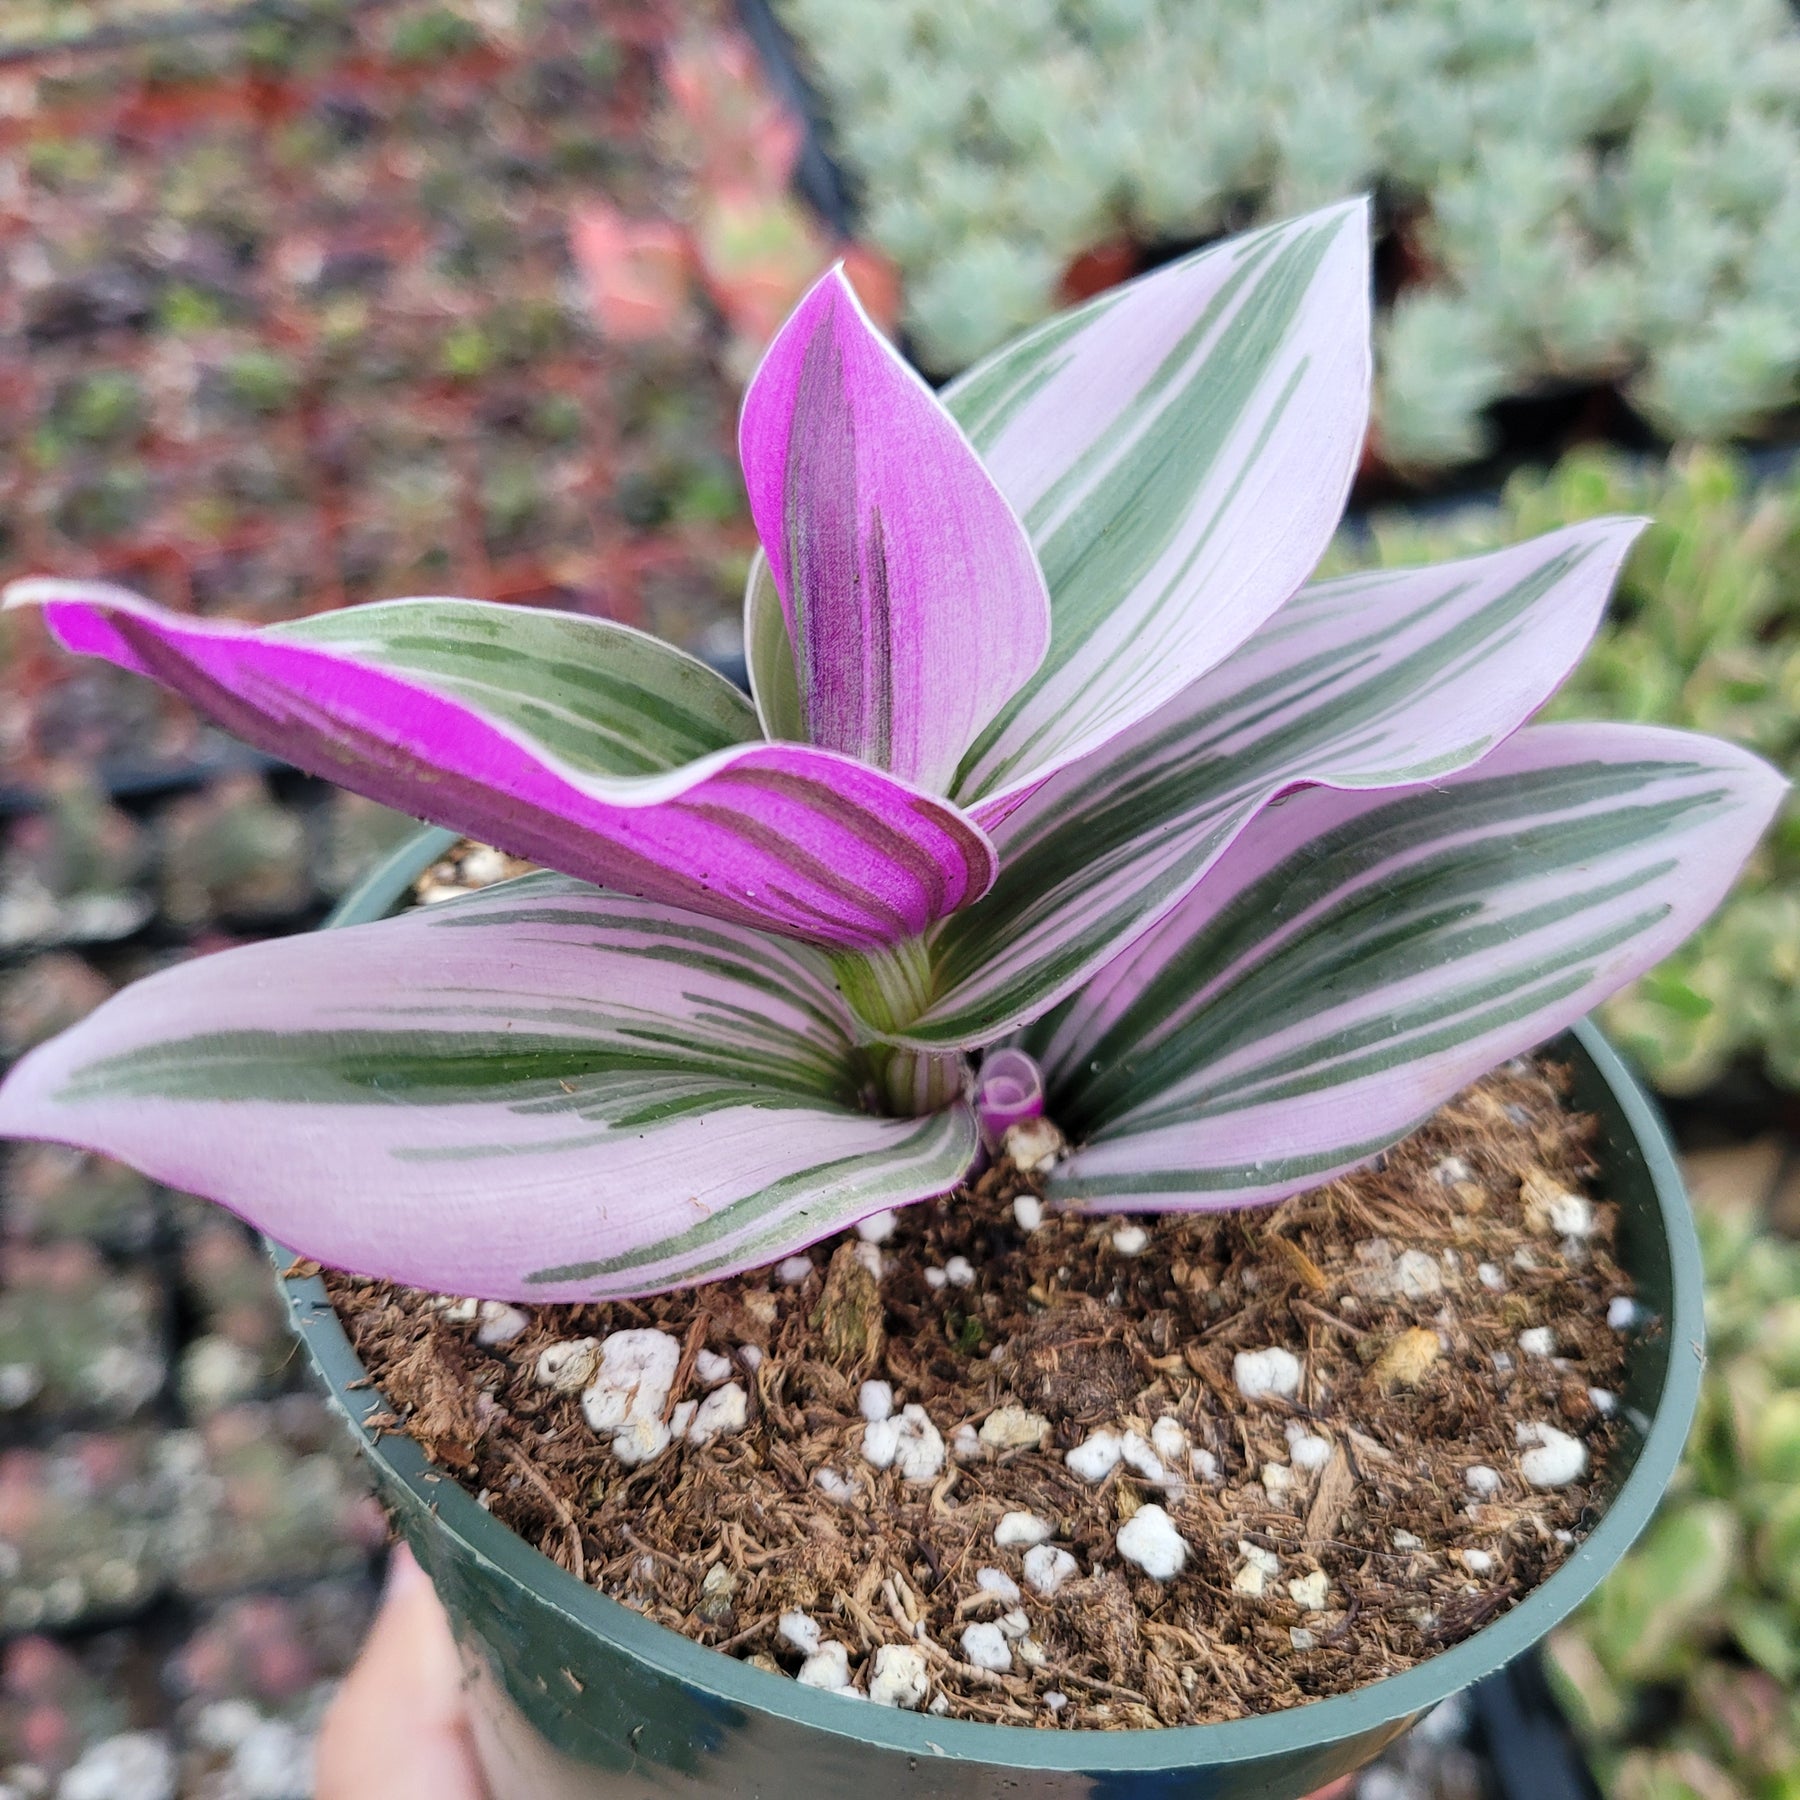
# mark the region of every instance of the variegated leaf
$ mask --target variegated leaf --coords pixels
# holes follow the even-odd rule
[[[181,965],[137,983],[21,1063],[0,1090],[0,1132],[71,1142],[125,1160],[167,1184],[217,1199],[281,1241],[326,1263],[449,1292],[501,1299],[576,1300],[657,1291],[774,1260],[869,1214],[951,1188],[976,1155],[976,1126],[965,1104],[923,1119],[880,1119],[861,1110],[864,1074],[824,958],[807,949],[540,874],[375,924],[248,946]]]
[[[1002,873],[985,900],[928,933],[931,1003],[905,1030],[909,1042],[936,1045],[989,1042],[1039,1014],[1097,971],[1199,881],[1259,809],[1284,790],[1313,782],[1351,789],[1402,786],[1473,763],[1533,714],[1576,662],[1593,632],[1638,522],[1600,519],[1465,562],[1333,580],[1302,590],[1228,660],[1146,721],[1047,783],[993,830]]]
[[[867,319],[843,272],[833,269],[804,298],[771,344],[745,395],[739,446],[752,510],[793,644],[798,698],[810,743],[844,752],[933,791],[945,791],[967,747],[1040,663],[1050,636],[1045,583],[1020,522],[939,400]]]
[[[1772,815],[1786,784],[1758,759],[1716,740],[1637,725],[1554,725],[1526,729],[1474,768],[1398,794],[1306,790],[1267,810],[1189,898],[1094,982],[1027,1033],[1023,1043],[1044,1065],[1051,1115],[1084,1146],[1058,1173],[1051,1192],[1107,1209],[1230,1207],[1279,1198],[1368,1159],[1497,1062],[1542,1042],[1671,951],[1718,905]]]
[[[952,790],[984,824],[997,821],[1010,797],[1147,717],[1225,657],[1304,582],[1334,533],[1357,461],[1366,421],[1369,381],[1369,279],[1366,205],[1357,201],[1231,240],[1110,292],[1007,346],[947,389],[943,398],[1026,525],[1051,589],[1052,640],[1043,664],[967,754]]]
[[[807,734],[790,634],[766,556],[759,548],[753,557],[746,584],[744,630],[746,663],[752,698],[764,736],[771,741],[807,742]]]
[[[402,811],[467,833],[543,865],[652,900],[823,945],[867,949],[906,939],[987,889],[996,865],[986,836],[955,808],[883,772],[809,745],[761,743],[749,703],[706,666],[637,632],[591,619],[467,601],[413,600],[372,605],[265,629],[184,618],[103,584],[30,581],[9,589],[8,604],[37,604],[64,645],[160,680],[249,743]]]

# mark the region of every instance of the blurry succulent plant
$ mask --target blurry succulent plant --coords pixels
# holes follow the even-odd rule
[[[739,447],[763,555],[749,575],[745,633],[755,704],[703,665],[644,635],[597,619],[456,600],[389,601],[260,629],[178,616],[103,584],[42,580],[14,587],[66,646],[160,679],[264,750],[552,869],[368,926],[230,950],[150,977],[22,1061],[0,1090],[0,1129],[95,1148],[233,1209],[318,1259],[460,1294],[583,1300],[656,1291],[772,1261],[876,1212],[949,1191],[976,1163],[981,1110],[1011,1117],[1036,1082],[1075,1148],[1048,1179],[1051,1198],[1104,1209],[1217,1208],[1274,1200],[1370,1158],[1493,1063],[1537,1044],[1667,954],[1717,905],[1781,799],[1781,778],[1737,747],[1648,726],[1562,724],[1521,730],[1585,648],[1638,523],[1600,519],[1458,564],[1302,585],[1330,539],[1362,447],[1369,381],[1367,212],[1353,202],[1229,242],[1106,295],[1008,347],[938,400],[868,321],[841,272],[821,279],[778,332],[745,397]]]
[[[1718,452],[1689,452],[1667,465],[1586,451],[1567,458],[1552,474],[1521,473],[1508,484],[1501,504],[1421,521],[1398,514],[1377,516],[1366,531],[1342,537],[1326,563],[1331,570],[1386,566],[1484,551],[1517,538],[1619,511],[1650,515],[1652,522],[1625,562],[1615,602],[1592,647],[1549,709],[1551,717],[1595,716],[1703,729],[1748,747],[1789,771],[1800,761],[1800,472],[1759,484],[1744,464]],[[1607,1005],[1606,1024],[1666,1090],[1694,1091],[1717,1079],[1734,1061],[1761,1059],[1776,1081],[1800,1085],[1800,825],[1790,803],[1727,906],[1665,964]]]
[[[956,369],[1054,308],[1062,272],[1090,246],[1124,230],[1146,246],[1208,237],[1247,213],[1270,216],[1374,185],[1390,199],[1414,278],[1384,324],[1376,417],[1379,449],[1400,466],[1440,467],[1481,453],[1491,401],[1560,380],[1623,380],[1650,419],[1674,437],[1711,439],[1749,431],[1800,395],[1800,27],[1781,0],[1466,0],[1369,6],[1361,0],[1067,0],[1023,9],[1010,0],[783,0],[782,8],[831,104],[836,142],[864,194],[872,239],[902,266],[911,334],[931,367]]]
[[[1698,1419],[1682,1472],[1651,1529],[1572,1624],[1551,1640],[1549,1661],[1556,1684],[1592,1750],[1603,1793],[1638,1800],[1712,1800],[1721,1796],[1782,1800],[1800,1790],[1800,1707],[1793,1690],[1800,1673],[1800,1493],[1789,1471],[1800,1466],[1800,1246],[1764,1228],[1754,1204],[1698,1208],[1708,1279],[1708,1367]]]

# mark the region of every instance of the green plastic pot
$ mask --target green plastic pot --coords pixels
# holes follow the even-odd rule
[[[1665,1329],[1633,1338],[1623,1400],[1635,1427],[1616,1457],[1617,1497],[1568,1561],[1515,1608],[1456,1646],[1402,1674],[1294,1710],[1221,1724],[1148,1731],[1042,1731],[960,1722],[845,1701],[693,1644],[577,1581],[493,1518],[405,1437],[372,1433],[369,1418],[384,1410],[316,1277],[282,1282],[299,1339],[366,1457],[382,1499],[447,1605],[466,1666],[475,1741],[495,1800],[635,1800],[644,1795],[766,1800],[975,1800],[1008,1795],[1040,1800],[1294,1800],[1361,1766],[1425,1711],[1530,1649],[1590,1594],[1646,1525],[1677,1465],[1693,1414],[1702,1367],[1702,1276],[1698,1245],[1674,1155],[1654,1106],[1596,1028],[1582,1023],[1556,1049],[1575,1069],[1577,1104],[1600,1119],[1604,1190],[1620,1205],[1619,1257]],[[332,926],[383,918],[453,837],[432,831],[411,842],[338,908]]]

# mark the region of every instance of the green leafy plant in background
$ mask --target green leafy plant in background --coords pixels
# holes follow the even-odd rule
[[[1337,542],[1326,568],[1402,565],[1489,549],[1523,535],[1609,513],[1640,513],[1654,520],[1627,560],[1614,605],[1587,656],[1550,708],[1550,714],[1690,725],[1752,747],[1789,772],[1800,766],[1800,472],[1758,485],[1743,462],[1721,452],[1696,450],[1663,465],[1606,453],[1577,452],[1549,474],[1521,473],[1507,485],[1500,504],[1430,518],[1384,515]],[[1800,1086],[1800,815],[1791,799],[1730,902],[1675,957],[1609,1004],[1607,1026],[1667,1091],[1693,1091],[1716,1079],[1734,1062],[1759,1058],[1776,1081]]]
[[[1800,1246],[1765,1229],[1750,1207],[1698,1208],[1708,1279],[1709,1366],[1697,1423],[1677,1485],[1643,1540],[1548,1651],[1553,1680],[1591,1750],[1601,1790],[1613,1800],[1793,1800],[1800,1790],[1800,1532]]]
[[[1670,437],[1712,440],[1748,431],[1794,400],[1800,369],[1800,27],[1784,0],[1414,0],[1376,7],[1357,0],[781,0],[830,108],[837,150],[862,188],[869,235],[906,274],[909,328],[925,362],[956,369],[1056,306],[1059,282],[1075,257],[1120,235],[1146,245],[1192,241],[1367,187],[1381,193],[1408,280],[1382,329],[1377,445],[1393,463],[1428,469],[1480,455],[1492,401],[1564,381],[1614,381]]]

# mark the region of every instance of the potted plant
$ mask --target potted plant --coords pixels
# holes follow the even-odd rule
[[[970,1185],[987,1143],[1033,1179],[1019,1231],[1120,1211],[1171,1222],[1278,1201],[1369,1163],[1491,1067],[1548,1040],[1676,945],[1719,901],[1783,792],[1765,764],[1714,740],[1630,725],[1522,726],[1581,654],[1636,525],[1604,519],[1453,566],[1302,585],[1333,531],[1360,448],[1369,378],[1366,212],[1348,204],[1199,253],[1040,328],[935,398],[872,328],[836,272],[802,300],[749,386],[740,443],[763,548],[746,601],[754,706],[701,665],[635,632],[590,619],[444,599],[388,602],[258,630],[184,619],[95,583],[20,583],[65,645],[162,679],[254,744],[447,828],[349,903],[341,931],[238,949],[152,976],[22,1062],[0,1090],[0,1130],[84,1144],[224,1203],[306,1258],[422,1290],[544,1309],[707,1292],[837,1235]],[[1529,1594],[1406,1673],[1277,1714],[1161,1730],[1023,1730],[925,1714],[929,1678],[863,1707],[685,1641],[558,1570],[386,1424],[319,1285],[289,1281],[303,1332],[468,1644],[483,1752],[496,1795],[801,1792],[1295,1795],[1358,1764],[1420,1710],[1543,1633],[1625,1548],[1672,1469],[1691,1408],[1700,1334],[1691,1233],[1655,1119],[1597,1037],[1576,1036],[1576,1102],[1600,1117],[1619,1261],[1664,1327],[1632,1342],[1609,1470]],[[708,1454],[681,1367],[651,1379],[667,1334],[633,1328],[618,1337],[546,1348],[586,1357],[582,1413],[636,1480]],[[1122,1523],[1090,1541],[1160,1585],[1202,1552],[1175,1528],[1200,1479],[1154,1467],[1159,1503],[1116,1489]],[[382,917],[457,833],[554,870]],[[937,1481],[947,1450],[922,1407],[893,1419],[866,1409],[863,1458]],[[1294,1411],[1292,1383],[1240,1364],[1244,1401]],[[831,1260],[844,1297],[872,1260],[848,1241]],[[1129,1260],[1149,1233],[1121,1225],[1097,1253]],[[827,1341],[839,1323],[828,1280],[814,1317]],[[1439,1297],[1427,1256],[1399,1274]],[[1091,1455],[1156,1460],[1114,1437]]]

